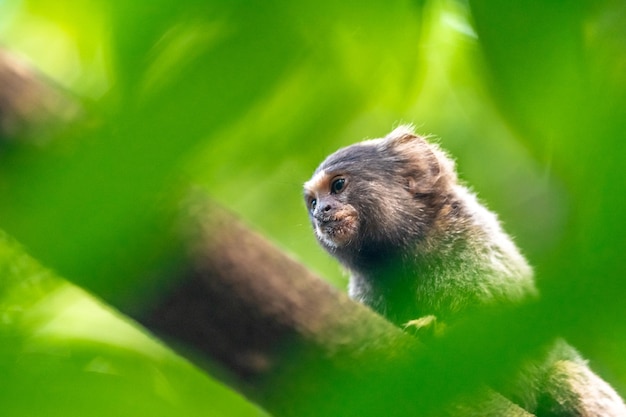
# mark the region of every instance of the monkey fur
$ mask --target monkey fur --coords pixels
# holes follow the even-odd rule
[[[437,145],[414,133],[412,126],[400,126],[384,138],[365,141],[340,149],[321,163],[304,187],[305,200],[316,237],[322,247],[339,260],[350,272],[349,295],[400,326],[410,322],[428,323],[432,317],[439,323],[450,324],[464,312],[481,306],[521,301],[536,294],[532,270],[511,239],[502,229],[495,215],[478,202],[477,197],[458,181],[453,161]],[[508,396],[528,411],[543,416],[626,416],[626,406],[609,385],[591,372],[575,350],[562,341],[556,341],[544,358],[525,367],[516,379],[518,388]]]

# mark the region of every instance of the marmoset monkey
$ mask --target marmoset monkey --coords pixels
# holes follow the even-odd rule
[[[416,320],[421,324],[431,322],[423,318],[435,318],[438,322],[449,323],[469,309],[489,304],[518,302],[536,293],[532,270],[511,239],[502,229],[495,215],[480,204],[474,194],[458,181],[453,161],[435,144],[429,143],[409,126],[400,126],[384,138],[369,140],[338,150],[323,162],[304,186],[305,200],[317,240],[328,252],[339,260],[350,272],[349,295],[399,325]],[[530,381],[521,393],[513,393],[514,400],[528,411],[541,415],[576,416],[626,416],[626,406],[611,387],[590,371],[574,350],[559,341],[548,356],[550,362],[532,366],[535,376],[542,370],[541,381]],[[522,372],[522,379],[528,380],[530,372]]]

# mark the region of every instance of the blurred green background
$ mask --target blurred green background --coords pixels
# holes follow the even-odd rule
[[[107,415],[182,415],[255,416],[264,414],[233,392],[198,371],[83,290],[90,291],[115,304],[126,303],[134,277],[167,264],[164,216],[190,183],[201,188],[338,288],[344,289],[347,279],[335,261],[316,246],[302,202],[301,187],[321,160],[337,148],[362,139],[383,136],[399,123],[414,123],[420,133],[433,135],[456,158],[460,174],[500,218],[536,268],[540,288],[549,302],[545,324],[578,347],[594,369],[626,395],[626,327],[623,252],[626,247],[624,211],[626,185],[626,4],[617,0],[553,2],[430,0],[380,2],[179,0],[85,1],[0,0],[0,40],[4,48],[27,60],[57,87],[67,90],[81,109],[73,127],[42,133],[46,141],[0,141],[0,279],[0,403],[4,416]]]

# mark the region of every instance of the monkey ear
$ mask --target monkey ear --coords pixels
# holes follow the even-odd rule
[[[412,126],[405,125],[397,128],[385,138],[389,145],[401,158],[404,164],[402,173],[406,180],[408,191],[412,194],[430,194],[443,187],[456,179],[453,163],[437,145],[427,142],[425,138],[414,133]]]
[[[416,134],[412,125],[400,125],[388,134],[385,138],[386,141],[394,145],[399,145],[406,144],[421,138],[420,136]]]

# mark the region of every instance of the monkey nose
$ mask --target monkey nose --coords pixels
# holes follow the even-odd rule
[[[332,220],[333,214],[333,209],[332,205],[328,204],[322,206],[318,208],[314,214],[314,217],[321,223],[326,223]]]

